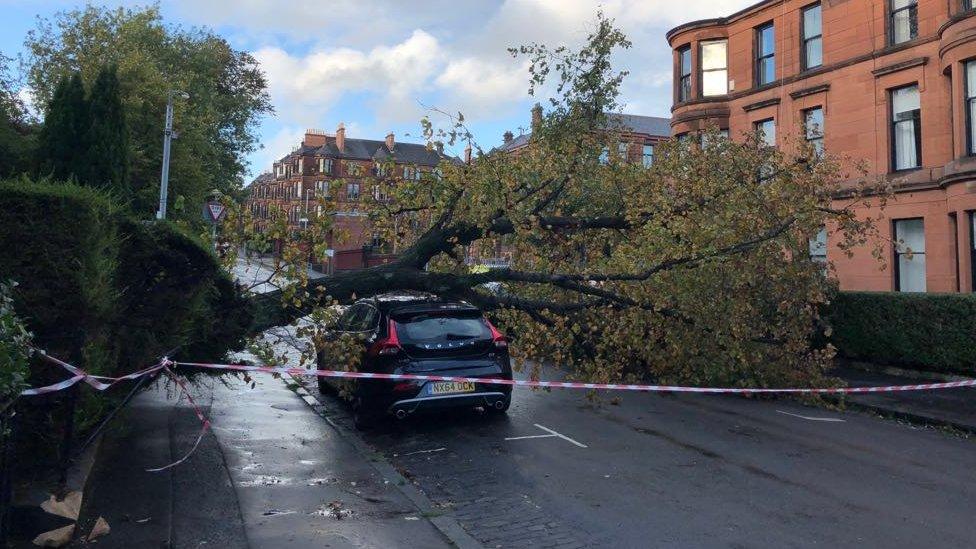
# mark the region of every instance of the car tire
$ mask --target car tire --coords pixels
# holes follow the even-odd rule
[[[328,383],[327,378],[320,376],[317,377],[317,382],[319,393],[323,395],[330,395],[334,393],[332,386]]]
[[[362,431],[367,431],[376,427],[379,421],[380,417],[379,413],[372,407],[364,401],[362,397],[358,397],[353,404],[353,421],[356,429]]]

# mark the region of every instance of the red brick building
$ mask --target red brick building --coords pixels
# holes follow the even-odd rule
[[[891,180],[897,195],[887,206],[881,232],[891,239],[889,268],[883,271],[866,246],[849,259],[832,246],[834,236],[822,233],[826,248],[811,243],[811,254],[825,254],[833,263],[842,289],[948,292],[972,292],[976,286],[976,67],[976,15],[972,0],[766,0],[728,16],[683,24],[666,33],[674,55],[675,86],[671,125],[672,136],[683,136],[713,125],[728,131],[733,138],[760,129],[771,144],[783,145],[786,136],[806,139],[829,152],[865,160],[872,174]],[[896,241],[904,241],[913,253],[909,255]]]
[[[298,230],[316,213],[318,197],[327,196],[339,205],[335,214],[335,234],[330,237],[330,248],[336,250],[332,265],[328,258],[312,258],[317,262],[322,262],[326,269],[337,270],[360,268],[375,263],[363,255],[364,244],[375,252],[389,252],[372,232],[360,204],[364,193],[369,192],[367,181],[386,176],[417,180],[436,169],[442,160],[457,161],[423,144],[397,142],[392,132],[383,140],[346,138],[344,125],[340,123],[334,135],[320,130],[307,130],[303,140],[294,150],[274,163],[272,172],[258,176],[249,187],[247,206],[260,224],[271,217],[275,208],[285,213],[289,226]],[[382,169],[392,166],[392,171],[381,174]]]

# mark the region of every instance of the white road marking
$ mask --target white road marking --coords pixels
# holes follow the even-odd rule
[[[446,448],[442,447],[438,448],[429,450],[424,450],[416,451],[404,454],[403,453],[403,457],[417,454],[438,452],[446,450]]]
[[[549,433],[565,440],[579,447],[584,448],[589,448],[585,445],[573,439],[546,427],[539,424],[533,424],[537,427]]]
[[[540,438],[552,438],[558,436],[553,434],[548,434],[544,435],[532,435],[528,436],[508,437],[505,438],[506,441],[513,440],[531,439]]]
[[[844,419],[824,417],[811,417],[780,410],[776,410],[777,412],[782,414],[799,418],[811,421],[834,422],[845,422]]]

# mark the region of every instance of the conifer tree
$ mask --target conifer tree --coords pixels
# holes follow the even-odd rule
[[[124,199],[128,199],[131,193],[128,178],[129,174],[128,137],[124,111],[121,99],[116,65],[108,65],[101,69],[91,89],[89,100],[91,123],[87,138],[89,144],[88,155],[88,168],[81,182],[92,186],[110,189]]]
[[[41,176],[51,176],[56,180],[81,179],[86,175],[89,151],[88,135],[91,125],[89,107],[80,75],[76,72],[61,79],[49,104],[40,134],[37,153]]]

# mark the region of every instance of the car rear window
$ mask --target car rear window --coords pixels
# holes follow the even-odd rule
[[[462,346],[466,343],[491,339],[491,333],[487,325],[481,316],[476,314],[462,315],[457,313],[445,314],[431,313],[429,314],[416,314],[405,317],[394,317],[396,324],[398,338],[402,344],[411,345],[427,349],[436,348],[454,348]]]

